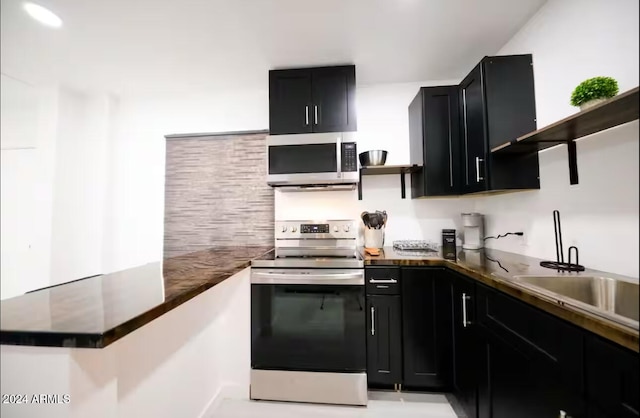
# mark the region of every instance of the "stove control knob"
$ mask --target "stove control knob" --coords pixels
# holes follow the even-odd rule
[[[282,232],[286,232],[287,231],[287,227],[288,226],[284,225],[282,227]]]
[[[344,229],[345,232],[349,232],[350,228],[350,226],[348,225],[344,225],[343,229]]]
[[[291,231],[293,233],[295,233],[297,230],[298,229],[294,226],[292,226]]]
[[[339,233],[339,228],[338,226],[334,226],[333,231],[337,233],[338,231]]]

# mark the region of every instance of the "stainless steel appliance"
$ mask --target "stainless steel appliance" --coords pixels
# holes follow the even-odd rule
[[[355,221],[275,221],[275,249],[270,253],[252,262],[251,277],[251,399],[361,405],[367,404],[365,292],[363,261],[357,250],[356,240],[358,233]]]
[[[281,187],[285,190],[294,190],[320,188],[329,189],[353,189],[359,180],[359,176],[357,160],[357,148],[353,133],[317,133],[313,134],[277,135],[267,137],[267,155],[268,167],[267,184],[276,187]]]
[[[463,249],[477,250],[484,248],[484,218],[482,214],[478,213],[462,213],[462,218],[464,230],[464,236]]]

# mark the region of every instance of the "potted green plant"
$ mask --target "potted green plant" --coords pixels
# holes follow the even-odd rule
[[[618,84],[616,80],[610,77],[595,77],[586,80],[579,84],[574,90],[571,96],[571,105],[580,107],[581,111],[600,103],[618,94]]]

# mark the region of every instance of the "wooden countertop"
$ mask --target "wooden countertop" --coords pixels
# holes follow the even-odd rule
[[[561,304],[545,295],[514,283],[513,276],[520,275],[554,275],[559,274],[554,270],[544,268],[539,265],[540,259],[502,251],[487,249],[476,251],[459,249],[456,261],[444,260],[439,253],[427,254],[417,256],[407,251],[398,251],[386,246],[379,256],[371,256],[361,251],[366,266],[443,266],[510,295],[571,323],[634,351],[639,352],[639,330],[566,304]],[[595,275],[609,277],[638,283],[638,279],[631,278],[605,272],[588,269],[581,273],[558,273],[588,276]]]
[[[271,250],[271,247],[224,247],[215,248],[166,259],[164,261],[42,289],[16,297],[0,301],[0,344],[14,345],[103,348],[207,290],[249,266],[251,260]]]

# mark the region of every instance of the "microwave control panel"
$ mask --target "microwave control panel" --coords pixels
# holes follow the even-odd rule
[[[342,143],[341,162],[341,171],[346,172],[354,172],[358,170],[357,161],[357,150],[355,142],[349,142],[345,143]]]

